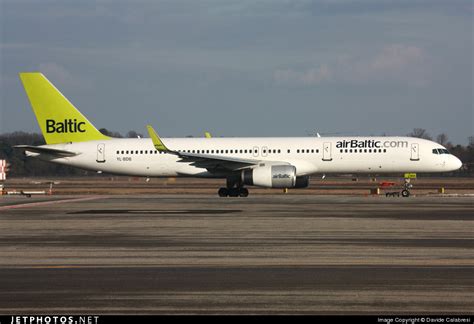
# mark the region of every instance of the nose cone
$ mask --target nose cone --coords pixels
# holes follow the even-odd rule
[[[462,165],[462,161],[456,157],[454,156],[452,156],[452,158],[450,162],[450,169],[452,169],[452,171],[458,170]]]

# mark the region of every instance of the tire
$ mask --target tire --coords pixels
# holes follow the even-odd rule
[[[248,197],[249,193],[249,192],[247,188],[241,188],[239,194],[240,197]]]
[[[410,192],[407,190],[405,189],[401,191],[402,197],[408,197],[410,196]]]
[[[218,191],[219,198],[220,197],[225,197],[229,196],[229,192],[227,188],[220,188]]]
[[[231,197],[239,197],[240,195],[240,190],[236,188],[233,188],[228,190],[228,196]]]

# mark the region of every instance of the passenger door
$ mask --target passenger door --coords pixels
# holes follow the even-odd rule
[[[323,145],[323,156],[322,160],[325,161],[331,161],[332,159],[332,147],[330,142],[325,142]]]
[[[95,160],[99,163],[104,163],[105,161],[105,144],[103,143],[101,143],[97,145],[97,160]]]
[[[419,144],[417,143],[412,143],[411,146],[411,155],[410,159],[413,161],[418,161],[419,159]]]

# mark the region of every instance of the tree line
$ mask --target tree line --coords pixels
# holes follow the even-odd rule
[[[21,150],[12,147],[16,145],[44,145],[45,143],[43,136],[37,133],[15,132],[0,134],[0,159],[5,159],[10,165],[8,173],[8,177],[34,177],[55,176],[59,177],[64,176],[78,176],[95,174],[94,172],[90,172],[75,168],[52,163],[44,162],[40,160],[26,157]],[[459,158],[463,163],[463,167],[452,174],[462,176],[474,176],[474,136],[469,137],[469,142],[467,146],[451,143],[447,135],[443,133],[434,138],[424,129],[420,128],[416,128],[406,136],[422,138],[435,141],[447,148],[453,154]],[[143,135],[132,130],[123,135],[119,133],[103,128],[99,130],[106,135],[117,138],[132,138],[143,137]]]

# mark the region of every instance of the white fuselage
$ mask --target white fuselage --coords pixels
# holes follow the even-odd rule
[[[209,155],[222,156],[260,161],[264,163],[288,163],[296,167],[297,176],[319,173],[384,173],[407,172],[446,172],[458,169],[462,165],[458,158],[448,153],[436,154],[433,149],[444,149],[440,144],[419,138],[403,137],[306,137],[302,138],[162,138],[170,150]],[[157,151],[149,138],[142,139],[115,139],[51,145],[43,146],[79,153],[75,156],[56,158],[34,153],[27,154],[49,161],[86,169],[124,175],[151,177],[186,176],[197,177],[215,177],[224,178],[226,174],[210,172],[205,168],[193,166],[190,162],[184,162],[176,155]]]

